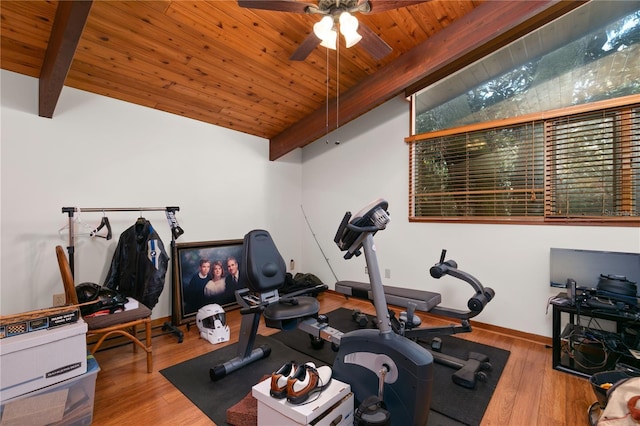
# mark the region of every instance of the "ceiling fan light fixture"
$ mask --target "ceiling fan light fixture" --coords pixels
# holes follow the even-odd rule
[[[322,46],[331,49],[336,50],[337,34],[334,28],[334,22],[332,16],[324,16],[321,20],[314,25],[313,30],[315,34],[318,38],[323,41],[319,44]]]
[[[340,31],[345,39],[346,47],[349,48],[353,46],[359,42],[363,38],[357,31],[359,23],[357,19],[352,15],[348,12],[344,11],[346,12],[342,12],[339,18],[340,26]]]
[[[362,38],[362,36],[355,31],[348,33],[341,31],[341,32],[345,39],[345,44],[347,48],[349,48],[353,46],[359,42]]]
[[[327,33],[325,37],[320,44],[322,46],[329,49],[336,50],[337,48],[337,32],[333,29]]]
[[[313,30],[316,36],[322,40],[324,40],[328,35],[330,31],[332,31],[334,24],[333,19],[329,16],[324,16],[321,20],[314,24]]]
[[[357,19],[347,11],[345,11],[340,14],[339,20],[341,31],[344,35],[344,32],[355,32],[358,28],[359,23]]]

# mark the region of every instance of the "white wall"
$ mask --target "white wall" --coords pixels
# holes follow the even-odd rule
[[[345,261],[333,241],[338,226],[346,210],[354,213],[374,199],[383,198],[389,202],[391,222],[387,228],[375,236],[378,259],[381,269],[391,269],[391,279],[383,279],[384,284],[440,292],[443,298],[442,306],[464,309],[474,291],[466,283],[449,277],[436,280],[430,277],[428,269],[438,261],[442,248],[448,249],[448,258],[456,260],[460,269],[470,273],[496,292],[496,297],[475,320],[482,322],[551,337],[551,313],[546,314],[547,300],[559,291],[549,287],[549,248],[554,247],[630,252],[640,252],[640,228],[573,226],[449,224],[408,223],[408,148],[403,141],[409,131],[409,105],[403,98],[397,98],[303,149],[302,204],[314,233],[304,228],[302,248],[305,267],[316,274],[327,283],[335,283],[331,267],[339,280],[366,281],[364,256]]]
[[[1,75],[1,198],[0,311],[2,315],[51,306],[51,295],[62,291],[53,246],[68,243],[58,230],[67,223],[62,206],[89,207],[181,206],[177,218],[185,233],[177,242],[203,241],[241,238],[248,231],[257,227],[270,230],[285,260],[296,259],[296,272],[313,272],[332,287],[336,280],[324,256],[339,279],[366,281],[363,256],[345,261],[332,240],[346,210],[355,211],[379,196],[389,201],[392,223],[375,237],[380,268],[391,270],[391,279],[384,279],[384,284],[442,292],[444,305],[463,309],[472,292],[469,286],[452,278],[431,279],[427,269],[438,260],[442,247],[465,270],[496,291],[496,299],[477,317],[478,321],[546,336],[551,336],[551,314],[545,314],[547,299],[558,291],[549,287],[549,247],[557,247],[630,252],[640,252],[640,228],[408,223],[408,147],[403,143],[409,128],[409,105],[401,98],[394,99],[333,133],[274,162],[268,162],[268,142],[263,139],[65,87],[52,120],[37,117],[37,80],[2,70]],[[78,281],[103,281],[118,235],[111,241],[82,238],[77,239],[76,270]],[[170,276],[153,314],[154,318],[171,315]],[[137,213],[109,213],[114,231],[122,231],[135,222]],[[149,212],[144,215],[153,222],[167,246],[171,240],[163,212]],[[102,214],[80,214],[85,223],[97,225]]]
[[[55,245],[68,245],[67,232],[58,232],[67,222],[68,216],[62,213],[61,207],[151,207],[178,206],[177,220],[185,232],[178,243],[242,238],[250,229],[261,228],[269,230],[286,260],[295,258],[297,271],[305,267],[300,254],[300,233],[303,223],[298,211],[301,203],[301,167],[299,150],[276,162],[268,161],[268,140],[66,87],[62,91],[53,119],[38,118],[38,80],[2,70],[1,75],[1,238],[0,313],[4,315],[52,306],[52,294],[63,291],[54,251]],[[106,275],[119,234],[134,223],[140,213],[107,213],[115,234],[111,241],[81,237],[76,238],[76,282],[90,281],[101,283]],[[164,211],[144,213],[158,231],[168,251],[171,239]],[[159,302],[153,311],[153,318],[171,315],[171,275],[168,271],[165,287]],[[102,213],[80,213],[82,222],[93,227],[99,224]]]

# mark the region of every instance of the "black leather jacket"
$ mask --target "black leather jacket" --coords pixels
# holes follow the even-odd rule
[[[169,258],[157,233],[153,228],[149,221],[141,218],[136,223],[121,234],[105,281],[104,286],[117,291],[122,294],[133,298],[151,309],[156,305],[164,287],[165,279]]]

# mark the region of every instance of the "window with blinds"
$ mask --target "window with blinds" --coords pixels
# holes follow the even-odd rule
[[[545,125],[545,130],[547,142],[545,175],[547,179],[545,208],[547,218],[569,218],[580,219],[591,218],[599,220],[634,218],[640,217],[638,202],[640,187],[640,107],[634,106],[598,111],[550,120]]]
[[[410,150],[410,220],[416,221],[567,222],[583,221],[608,222],[638,221],[640,217],[638,202],[640,196],[640,106],[637,104],[567,115],[549,114],[553,118],[522,121],[505,126],[468,130],[464,128],[415,136],[408,139]]]

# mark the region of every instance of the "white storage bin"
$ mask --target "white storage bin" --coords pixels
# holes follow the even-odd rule
[[[86,338],[87,324],[81,318],[77,322],[69,324],[0,339],[0,403],[15,397],[68,379],[86,373],[87,369],[86,361],[87,357]]]
[[[97,362],[93,356],[87,357],[85,350],[85,358],[87,362],[88,371],[84,374],[32,392],[7,400],[0,405],[0,426],[15,426],[66,425],[84,426],[92,423],[96,381],[99,367]]]

